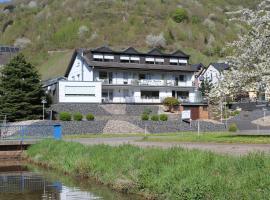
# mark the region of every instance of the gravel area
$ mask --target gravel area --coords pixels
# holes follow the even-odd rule
[[[218,153],[223,154],[235,155],[237,156],[241,155],[245,155],[251,152],[261,152],[270,153],[270,144],[235,144],[213,143],[202,143],[180,142],[143,142],[137,141],[142,139],[142,137],[118,137],[116,138],[94,138],[72,139],[64,139],[67,141],[78,142],[85,145],[90,145],[105,144],[115,146],[125,144],[129,144],[138,146],[144,148],[162,148],[167,149],[165,148],[179,147],[187,149],[196,149]]]

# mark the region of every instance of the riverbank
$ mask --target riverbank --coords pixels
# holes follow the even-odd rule
[[[90,177],[97,179],[100,182],[120,191],[130,193],[142,194],[146,197],[162,199],[240,199],[244,198],[249,199],[267,199],[270,194],[268,187],[270,183],[270,157],[262,154],[249,154],[248,156],[234,157],[205,152],[194,150],[186,150],[178,148],[166,149],[151,148],[143,149],[128,145],[113,147],[103,145],[89,146],[85,146],[77,143],[47,140],[32,146],[27,150],[26,154],[27,158],[34,162],[53,168],[62,172],[79,176]]]

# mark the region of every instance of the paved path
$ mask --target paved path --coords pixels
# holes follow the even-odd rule
[[[70,141],[77,142],[87,145],[106,144],[110,145],[115,146],[123,144],[130,144],[145,148],[149,147],[153,147],[164,148],[164,149],[174,147],[180,147],[190,149],[196,149],[215,152],[217,153],[235,155],[243,155],[247,154],[251,152],[261,152],[270,153],[270,144],[235,144],[213,143],[205,143],[177,142],[143,142],[137,141],[143,138],[141,137],[121,137],[119,138],[94,138],[72,139],[66,139],[66,141]]]

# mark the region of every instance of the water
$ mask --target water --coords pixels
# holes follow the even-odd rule
[[[46,170],[27,165],[21,162],[9,161],[0,161],[0,200],[70,200],[138,200],[142,198],[132,195],[127,195],[121,194],[111,190],[104,185],[100,185],[95,182],[83,179],[76,178],[68,176],[69,175],[58,174],[50,170]]]

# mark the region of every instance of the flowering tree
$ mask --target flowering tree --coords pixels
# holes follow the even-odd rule
[[[270,91],[270,0],[261,1],[256,10],[244,9],[234,12],[228,12],[227,14],[231,16],[231,20],[243,22],[249,26],[250,30],[247,35],[239,36],[239,40],[238,40],[228,44],[228,48],[232,49],[232,55],[226,58],[232,70],[225,71],[222,79],[211,91],[210,98],[219,98],[223,96],[232,96],[234,97],[244,92],[255,91]]]

